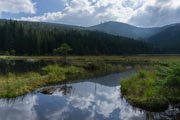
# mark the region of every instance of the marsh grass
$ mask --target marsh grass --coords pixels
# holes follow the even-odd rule
[[[155,69],[145,70],[141,70],[135,75],[122,81],[121,82],[121,90],[124,97],[132,104],[141,108],[146,109],[152,111],[160,111],[164,110],[168,108],[169,103],[179,103],[180,101],[180,83],[179,85],[180,79],[180,64],[175,63],[164,66],[157,66],[153,68]]]
[[[80,79],[98,76],[99,75],[103,75],[108,73],[124,71],[126,70],[125,66],[119,65],[114,65],[100,61],[92,60],[91,63],[88,59],[88,62],[81,62],[77,64],[72,65],[72,64],[67,65],[61,64],[53,64],[43,67],[40,72],[35,72],[17,73],[19,74],[11,73],[9,72],[8,74],[0,76],[0,97],[7,98],[15,97],[21,95],[25,94],[34,90],[39,87],[40,87],[53,84],[59,84],[67,81]]]
[[[135,69],[141,70],[143,65],[150,65],[154,64],[158,65],[167,66],[169,62],[180,62],[180,56],[158,56],[139,55],[135,56],[69,56],[68,59],[71,63],[67,65],[58,64],[63,61],[63,57],[59,56],[4,56],[0,56],[0,59],[5,60],[9,62],[19,60],[36,60],[53,61],[52,65],[49,65],[41,69],[40,72],[30,72],[18,73],[0,74],[0,97],[14,97],[25,94],[36,89],[36,88],[48,85],[55,84],[59,84],[60,82],[80,79],[94,77],[111,73],[117,72],[121,72],[127,70],[126,65],[131,65],[129,66],[135,65]],[[162,95],[165,90],[163,90],[161,85],[163,80],[164,86],[165,84],[164,77],[169,71],[164,70],[165,68],[161,68],[165,71],[159,73],[163,76],[158,75],[157,81],[154,82],[154,75],[156,79],[156,72],[151,73],[147,73],[144,70],[139,76],[135,76],[132,78],[140,83],[133,89],[137,89],[133,91],[140,95],[142,94],[137,91],[142,85],[152,86],[155,84],[159,84],[155,90],[150,87],[147,92],[145,92],[146,96],[151,96],[155,94],[157,89]],[[177,97],[172,96],[172,93],[179,91],[177,88],[169,90],[169,98],[176,100]],[[132,80],[132,85],[127,83],[129,89],[134,84]],[[136,79],[138,78],[144,80],[140,82]],[[141,90],[142,92],[146,87],[142,87]],[[145,82],[147,78],[149,79],[147,83]],[[176,76],[169,76],[169,79],[173,77]],[[166,88],[172,88],[167,85]],[[150,75],[153,77],[146,77]],[[169,69],[168,66],[166,69]]]
[[[40,74],[31,72],[27,72],[29,73],[23,74],[18,75],[13,73],[8,73],[7,75],[3,76],[0,77],[0,82],[1,80],[0,85],[1,89],[0,96],[3,97],[12,97],[26,93],[30,91],[31,90],[33,89],[31,88],[35,86],[34,82],[35,83],[40,81]]]

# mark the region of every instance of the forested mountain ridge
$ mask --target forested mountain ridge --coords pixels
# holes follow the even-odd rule
[[[176,24],[176,25],[169,26],[168,28],[164,30],[159,33],[154,35],[149,38],[148,37],[148,41],[152,43],[156,46],[157,46],[162,49],[167,53],[171,53],[176,54],[180,53],[180,24]]]
[[[1,54],[3,54],[12,51],[17,55],[52,55],[55,48],[59,47],[62,43],[66,43],[70,45],[71,46],[73,50],[70,54],[79,55],[91,55],[96,54],[103,55],[101,54],[107,55],[111,55],[132,54],[142,54],[151,53],[154,51],[153,46],[145,42],[139,41],[123,37],[111,35],[104,33],[95,31],[91,31],[77,28],[75,27],[63,25],[56,26],[56,25],[41,23],[25,22],[15,21],[9,20],[11,21],[4,20],[0,22],[0,50]]]
[[[31,27],[37,28],[41,27],[42,28],[48,28],[48,29],[52,28],[50,29],[54,28],[58,28],[61,29],[59,28],[68,29],[85,29],[85,27],[81,26],[70,25],[66,24],[53,23],[45,22],[40,22],[26,21],[15,21],[19,23],[20,23],[25,26],[28,27],[28,26]],[[0,19],[0,25],[2,25],[9,21],[14,21],[16,20],[12,20]]]
[[[101,24],[89,27],[88,29],[93,30],[99,31],[107,33],[114,35],[124,36],[125,37],[132,38],[140,40],[143,40],[161,31],[162,28],[158,27],[152,28],[142,28],[138,27],[123,23],[110,21],[110,22],[101,23]]]
[[[118,35],[121,36],[135,39],[140,40],[147,40],[151,37],[169,28],[174,27],[178,27],[180,24],[176,23],[178,24],[172,24],[160,27],[154,27],[148,28],[138,27],[124,23],[118,22],[110,21],[108,22],[102,23],[97,25],[88,27],[89,30],[91,30],[103,32],[114,35]]]
[[[143,28],[137,27],[123,23],[115,22],[106,22],[104,23],[90,27],[91,30],[95,30],[111,34],[116,35],[129,37],[127,38],[133,38],[139,40],[146,41],[153,44],[153,46],[156,46],[161,51],[163,51],[163,53],[172,54],[179,54],[180,52],[180,23],[172,24],[161,27],[147,28]]]

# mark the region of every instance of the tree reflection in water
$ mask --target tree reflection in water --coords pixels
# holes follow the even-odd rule
[[[127,73],[114,74],[103,77],[90,79],[85,80],[80,82],[60,85],[54,86],[46,87],[39,89],[34,93],[29,94],[25,96],[14,99],[0,99],[0,120],[42,120],[47,119],[58,120],[62,120],[66,119],[71,120],[77,119],[75,120],[179,120],[179,106],[172,107],[165,112],[159,113],[155,113],[149,112],[133,107],[124,99],[120,97],[121,95],[119,80],[121,78],[129,75],[132,72],[125,72]]]
[[[51,95],[56,92],[60,92],[64,95],[66,96],[66,95],[71,93],[72,89],[72,86],[65,84],[61,86],[51,87],[46,87],[39,90],[38,92],[43,93],[41,94]]]

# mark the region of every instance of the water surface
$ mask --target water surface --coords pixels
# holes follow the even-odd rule
[[[35,92],[29,94],[25,96],[19,97],[15,99],[0,99],[0,120],[157,120],[173,120],[178,119],[177,114],[179,114],[179,109],[177,108],[173,109],[169,109],[168,111],[161,113],[153,113],[145,111],[135,108],[128,104],[125,99],[121,98],[120,85],[120,80],[131,75],[136,72],[132,70],[132,71],[116,74],[107,75],[107,76],[84,80],[73,83],[69,83],[61,85],[47,87],[39,89]]]

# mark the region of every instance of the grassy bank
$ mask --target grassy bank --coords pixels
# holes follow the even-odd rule
[[[148,110],[153,111],[161,111],[167,109],[169,104],[176,104],[180,102],[180,64],[178,63],[173,63],[171,64],[167,64],[156,66],[148,70],[141,70],[135,75],[130,78],[121,81],[121,90],[123,95],[129,102],[135,106]]]
[[[67,65],[59,64],[54,64],[43,67],[40,72],[28,72],[21,74],[23,73],[9,73],[5,75],[1,75],[0,78],[0,97],[3,98],[9,98],[14,97],[25,94],[34,90],[39,87],[63,82],[65,81],[74,80],[92,77],[109,73],[116,72],[124,71],[126,70],[125,66],[109,64],[102,61],[93,61],[93,60],[90,62],[80,62]]]
[[[4,68],[12,68],[10,67],[9,67],[9,63],[13,62],[13,65],[16,64],[15,61],[28,61],[27,64],[29,64],[29,62],[46,61],[50,61],[50,64],[40,67],[40,71],[38,67],[35,73],[34,70],[27,70],[20,73],[15,71],[15,73],[13,70],[7,71],[7,74],[1,73],[0,78],[0,97],[14,97],[25,94],[39,87],[71,80],[75,80],[80,79],[94,77],[115,72],[119,72],[127,70],[126,66],[130,66],[141,65],[154,64],[159,65],[159,64],[163,65],[167,65],[167,63],[172,62],[180,62],[180,56],[176,55],[167,56],[143,55],[138,55],[136,56],[69,56],[68,58],[69,64],[67,65],[63,65],[62,63],[63,59],[62,57],[52,56],[0,56],[0,62],[2,61],[6,61],[8,62],[7,67],[5,65]],[[147,74],[154,74],[154,77],[153,75],[151,76],[156,78],[155,72],[151,73],[144,73]],[[5,64],[2,62],[2,67]],[[25,66],[20,66],[23,67]]]
[[[180,55],[134,55],[130,56],[70,56],[68,57],[70,61],[76,61],[80,62],[96,60],[102,60],[108,62],[112,62],[133,63],[141,63],[139,64],[146,63],[156,63],[176,62],[180,62]],[[26,60],[30,59],[39,60],[62,60],[64,59],[60,56],[0,56],[0,59],[9,60]]]

